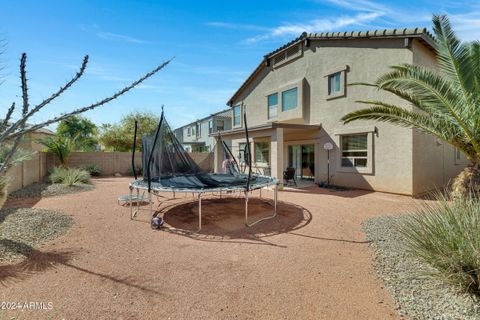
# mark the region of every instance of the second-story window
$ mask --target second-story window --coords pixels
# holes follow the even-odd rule
[[[217,125],[216,123],[217,129],[215,130],[219,131],[223,131],[225,130],[224,127],[224,121],[222,120],[217,120]]]
[[[338,72],[328,76],[328,94],[331,95],[339,95],[342,91],[341,78],[341,72]]]
[[[191,129],[189,126],[187,129],[187,136],[191,136]]]
[[[201,124],[199,123],[197,124],[196,125],[196,135],[197,137],[201,136]]]
[[[282,112],[284,111],[291,110],[297,108],[298,104],[298,88],[296,87],[282,92]]]
[[[196,129],[194,125],[192,128],[191,126],[191,132],[192,136],[196,136]]]
[[[275,94],[272,94],[267,97],[268,117],[268,119],[272,119],[277,118],[278,110],[278,93],[273,93]]]
[[[235,105],[233,109],[233,125],[236,126],[240,126],[241,124],[241,106],[239,105]]]
[[[209,120],[208,123],[208,127],[209,133],[210,135],[213,131],[213,120]]]

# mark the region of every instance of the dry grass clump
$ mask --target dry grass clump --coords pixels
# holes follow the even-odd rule
[[[435,195],[435,202],[425,202],[415,214],[407,217],[397,226],[409,251],[413,256],[426,262],[436,271],[429,275],[454,285],[462,291],[471,293],[480,298],[480,192],[469,192],[465,196],[450,198],[439,193]]]
[[[90,173],[86,170],[74,168],[56,167],[52,171],[49,178],[52,183],[57,183],[66,185],[71,186],[81,184],[85,184],[90,182]]]

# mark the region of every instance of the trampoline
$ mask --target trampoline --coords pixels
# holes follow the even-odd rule
[[[262,221],[274,218],[277,213],[278,187],[279,180],[274,177],[251,174],[251,154],[248,142],[245,152],[248,168],[248,173],[240,171],[238,164],[228,145],[220,136],[218,141],[221,145],[223,152],[219,157],[223,156],[223,173],[214,173],[212,168],[206,169],[203,163],[196,163],[184,149],[164,119],[163,111],[156,132],[152,135],[143,135],[142,140],[142,148],[143,178],[138,178],[135,169],[135,149],[137,138],[137,122],[135,128],[132,158],[132,170],[136,179],[129,184],[130,198],[135,197],[134,192],[139,196],[140,191],[147,191],[150,213],[153,218],[153,208],[152,195],[163,198],[165,193],[172,193],[174,200],[177,193],[192,194],[198,201],[198,232],[202,227],[202,198],[208,194],[213,195],[217,193],[220,197],[224,194],[229,195],[236,193],[244,194],[245,202],[245,225],[250,227]],[[248,202],[254,190],[259,190],[261,199],[261,192],[263,188],[273,189],[273,210],[272,214],[252,222],[248,218]],[[134,218],[139,210],[140,205],[138,201],[135,211],[131,200],[130,204],[130,218]],[[249,141],[245,113],[244,115],[246,140]],[[212,161],[215,155],[211,152],[204,161]]]

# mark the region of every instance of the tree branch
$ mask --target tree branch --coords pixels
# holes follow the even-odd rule
[[[34,114],[39,111],[45,106],[51,102],[72,86],[75,82],[79,80],[82,75],[83,75],[88,63],[89,57],[90,56],[86,55],[83,60],[82,64],[79,70],[75,75],[75,76],[56,92],[36,106],[21,119],[14,124],[5,132],[1,135],[0,139],[13,132],[26,123],[29,118]],[[23,89],[23,84],[22,87]]]
[[[19,146],[22,136],[17,136],[12,146],[12,148],[9,152],[3,163],[0,164],[0,178],[7,170],[9,165]]]
[[[0,136],[0,141],[4,139],[10,139],[14,138],[20,135],[23,135],[49,125],[60,121],[68,118],[74,115],[80,114],[87,111],[91,110],[108,103],[129,91],[140,84],[144,81],[152,76],[162,69],[172,61],[172,59],[170,59],[160,65],[150,72],[145,75],[139,79],[133,82],[128,86],[120,90],[111,96],[104,99],[93,104],[89,106],[77,109],[71,112],[51,119],[39,124],[34,125],[16,132],[5,135],[5,138],[2,136]]]
[[[8,125],[8,121],[9,121],[15,109],[15,102],[13,102],[11,106],[8,110],[6,115],[0,126],[0,132],[3,132]]]
[[[22,95],[23,104],[22,113],[23,118],[28,113],[29,107],[28,94],[28,90],[26,74],[26,57],[27,59],[26,53],[23,53],[21,58],[20,69]]]

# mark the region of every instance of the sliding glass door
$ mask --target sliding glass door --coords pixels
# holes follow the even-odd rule
[[[288,147],[288,166],[295,168],[296,176],[300,179],[306,179],[310,180],[314,179],[315,173],[315,166],[314,162],[315,160],[314,149],[314,144],[309,144],[305,145],[292,145]]]

